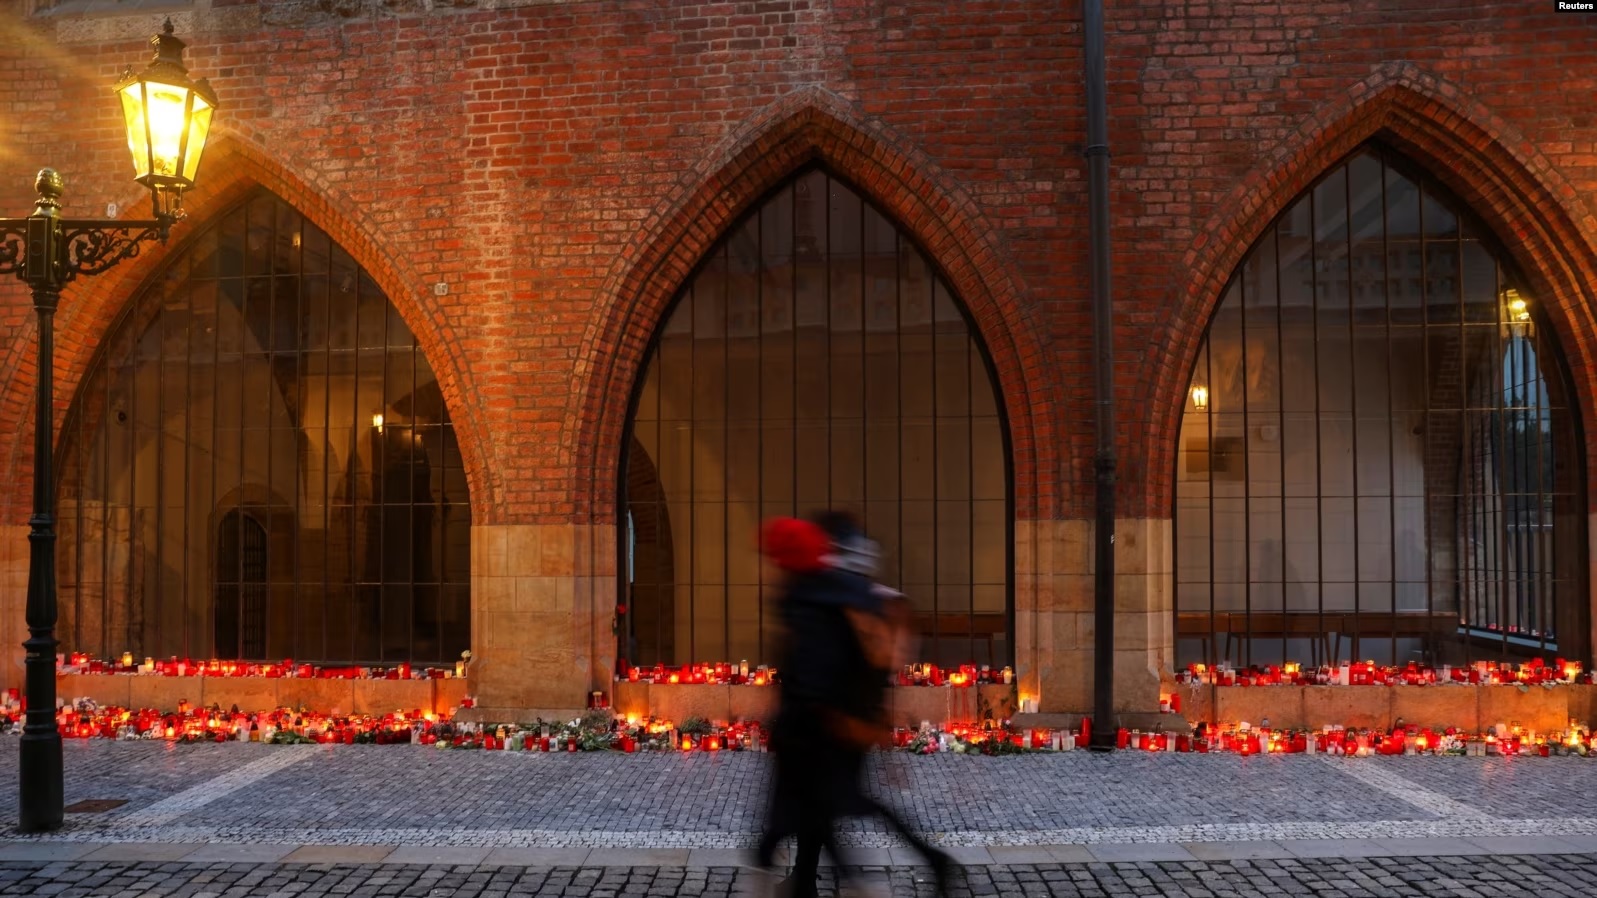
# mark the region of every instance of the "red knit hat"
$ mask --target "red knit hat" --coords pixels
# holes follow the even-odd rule
[[[760,540],[761,552],[782,570],[799,573],[819,570],[825,566],[822,559],[831,550],[831,542],[824,530],[812,522],[789,517],[768,519],[761,527]]]

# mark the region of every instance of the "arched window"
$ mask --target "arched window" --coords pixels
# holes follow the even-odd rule
[[[777,576],[758,556],[755,537],[761,519],[837,506],[855,511],[884,550],[881,580],[903,590],[915,605],[925,661],[1007,665],[1011,651],[1008,605],[1008,464],[1000,405],[986,356],[953,295],[914,244],[854,189],[821,170],[809,170],[772,193],[708,254],[657,333],[636,392],[621,483],[622,545],[632,545],[632,592],[618,654],[636,664],[718,661],[773,662]]]
[[[1460,664],[1474,659],[1586,654],[1582,490],[1563,368],[1531,297],[1488,232],[1455,198],[1394,154],[1372,144],[1340,164],[1290,205],[1249,254],[1227,288],[1201,348],[1187,396],[1177,467],[1177,621],[1182,660],[1262,664],[1362,659]]]
[[[62,641],[69,650],[94,653],[339,662],[450,661],[469,641],[469,503],[460,456],[436,378],[410,330],[372,279],[328,236],[275,196],[261,191],[201,230],[133,300],[112,330],[74,400],[60,449]]]

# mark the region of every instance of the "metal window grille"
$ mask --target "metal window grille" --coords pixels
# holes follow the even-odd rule
[[[628,607],[617,653],[638,664],[722,660],[774,661],[778,577],[757,554],[756,533],[761,519],[832,507],[851,508],[883,548],[882,581],[902,589],[915,605],[923,659],[943,664],[1008,664],[1011,655],[1009,466],[1004,419],[989,362],[959,303],[920,251],[856,190],[820,169],[810,169],[775,191],[737,224],[703,260],[656,334],[634,398],[619,486],[624,603]]]
[[[1203,342],[1189,388],[1178,453],[1176,527],[1178,660],[1248,664],[1359,659],[1447,663],[1556,654],[1577,658],[1587,655],[1583,504],[1566,372],[1530,295],[1487,230],[1444,188],[1380,145],[1367,145],[1330,171],[1288,207],[1251,250],[1227,287]]]
[[[216,657],[227,659],[265,658],[267,574],[268,570],[266,529],[257,521],[234,510],[224,518],[218,536],[216,605],[214,609]]]
[[[59,451],[63,648],[94,653],[339,662],[450,661],[469,644],[469,501],[459,452],[435,376],[412,334],[382,291],[342,248],[282,200],[262,190],[200,230],[129,303],[74,397]]]

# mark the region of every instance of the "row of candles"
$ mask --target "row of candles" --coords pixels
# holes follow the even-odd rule
[[[1399,722],[1389,730],[1330,726],[1314,731],[1270,728],[1267,723],[1261,726],[1200,724],[1192,735],[1118,730],[1116,742],[1118,749],[1172,752],[1257,754],[1318,754],[1351,757],[1437,755],[1480,756],[1589,756],[1597,752],[1592,732],[1572,721],[1567,731],[1545,734],[1502,723],[1483,733],[1468,733],[1456,728],[1437,730]]]
[[[1177,680],[1186,685],[1241,686],[1311,685],[1324,686],[1417,685],[1457,684],[1476,685],[1547,685],[1593,683],[1593,675],[1583,670],[1583,664],[1559,658],[1551,666],[1539,658],[1520,664],[1501,662],[1478,661],[1466,666],[1435,666],[1414,662],[1403,665],[1379,665],[1372,661],[1355,661],[1306,669],[1298,663],[1234,668],[1224,664],[1211,667],[1200,663],[1193,664],[1177,675]]]
[[[228,711],[216,706],[195,708],[182,701],[175,712],[101,706],[91,700],[82,699],[63,705],[56,714],[58,728],[64,738],[135,740],[160,740],[189,743],[242,741],[275,743],[290,742],[332,744],[399,744],[415,742],[449,718],[426,712],[400,710],[381,715],[331,715],[284,708],[262,713],[243,713],[235,707]],[[21,702],[6,702],[5,719],[13,728],[21,724]]]
[[[201,660],[173,657],[164,660],[147,657],[139,663],[131,652],[125,652],[116,660],[99,659],[82,652],[57,656],[57,672],[75,674],[131,674],[176,677],[226,677],[419,680],[464,677],[471,656],[468,650],[452,667],[417,666],[404,662],[391,666],[323,666],[289,659],[279,662],[247,662],[215,659]]]
[[[766,665],[751,666],[744,660],[739,662],[716,662],[681,665],[632,666],[623,661],[616,682],[659,684],[738,685],[766,686],[780,682],[777,670]],[[946,668],[930,663],[904,665],[893,677],[898,686],[964,687],[980,685],[1010,685],[1015,682],[1012,667],[995,668],[985,665],[966,664],[955,668]]]
[[[615,718],[605,727],[590,732],[578,724],[490,725],[451,722],[446,715],[400,710],[382,715],[335,716],[285,708],[263,713],[191,707],[184,701],[174,713],[105,707],[83,699],[60,707],[56,718],[63,737],[182,742],[292,742],[326,744],[412,744],[431,747],[544,753],[590,751],[767,752],[769,734],[756,722],[702,724],[686,732],[671,721]],[[1572,721],[1567,731],[1540,734],[1515,725],[1500,725],[1483,733],[1466,733],[1455,728],[1439,730],[1400,723],[1389,730],[1328,726],[1320,730],[1275,729],[1266,724],[1199,725],[1193,734],[1118,729],[1115,746],[1126,751],[1252,755],[1269,754],[1317,754],[1352,757],[1435,755],[1488,756],[1597,756],[1597,741],[1590,730]],[[1014,729],[1005,721],[900,727],[892,730],[892,746],[913,753],[989,753],[996,742],[1021,751],[1074,751],[1089,747],[1092,723],[1085,719],[1078,731],[1043,728]],[[13,692],[0,705],[0,714],[11,732],[20,728],[22,705]]]

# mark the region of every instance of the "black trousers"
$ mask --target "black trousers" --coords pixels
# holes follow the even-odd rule
[[[866,754],[834,743],[818,741],[809,745],[787,744],[777,751],[777,768],[766,829],[756,855],[760,866],[772,866],[776,846],[790,834],[797,839],[790,882],[794,898],[811,898],[815,895],[821,849],[829,852],[841,871],[847,861],[836,840],[836,821],[846,816],[879,816],[901,838],[925,858],[941,877],[948,866],[946,855],[929,845],[897,813],[860,789]]]

